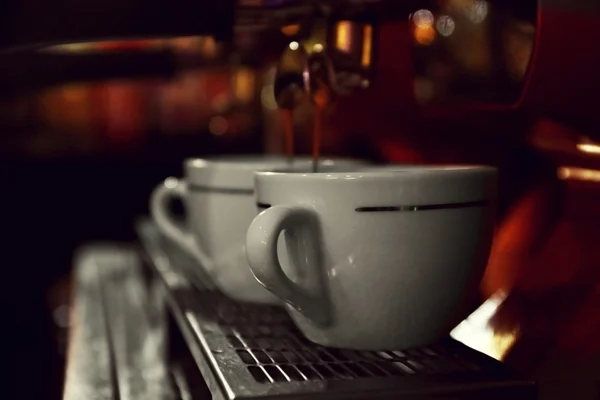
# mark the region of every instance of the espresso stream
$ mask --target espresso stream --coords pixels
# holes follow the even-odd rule
[[[324,121],[325,116],[324,109],[318,106],[315,111],[315,118],[313,132],[313,145],[312,149],[313,165],[313,173],[317,173],[319,169],[319,162]]]
[[[294,156],[294,129],[293,114],[293,110],[283,109],[282,108],[281,113],[283,119],[284,137],[284,142],[285,152],[288,160],[288,164],[293,164]]]
[[[312,172],[317,173],[319,170],[319,164],[321,148],[321,144],[325,119],[325,107],[317,106],[315,110],[312,144]],[[284,143],[285,152],[289,165],[293,164],[295,155],[294,148],[294,133],[293,110],[283,109],[282,108],[281,113],[283,119]]]

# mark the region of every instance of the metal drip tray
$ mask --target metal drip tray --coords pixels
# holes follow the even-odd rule
[[[166,286],[169,307],[214,398],[219,399],[266,399],[282,397],[296,399],[321,397],[363,399],[403,398],[418,399],[536,399],[535,383],[519,378],[501,364],[450,339],[431,347],[402,351],[375,352],[333,349],[318,346],[305,339],[282,308],[240,304],[205,286],[195,273],[192,264],[158,234],[150,222],[142,222],[137,228],[151,270],[159,276]]]
[[[286,313],[278,308],[252,307],[235,304],[221,297],[211,305],[218,304],[213,313],[205,312],[203,315],[216,321],[231,347],[239,357],[256,382],[263,383],[320,381],[374,377],[405,376],[424,374],[448,373],[480,370],[479,366],[440,346],[410,351],[363,352],[326,348],[317,346],[306,340],[290,321]]]

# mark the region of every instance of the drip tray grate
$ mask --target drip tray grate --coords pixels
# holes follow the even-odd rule
[[[402,351],[383,351],[379,352],[333,349],[316,345],[305,339],[282,308],[269,306],[240,304],[202,286],[201,279],[189,276],[194,267],[177,265],[170,260],[182,260],[156,231],[151,223],[141,223],[137,228],[151,272],[163,281],[167,289],[170,308],[178,327],[182,332],[200,370],[215,399],[269,399],[284,396],[296,399],[321,397],[330,398],[376,399],[401,398],[419,399],[422,393],[426,398],[477,399],[535,399],[535,386],[532,382],[518,378],[501,364],[450,339],[431,347]]]
[[[228,342],[255,380],[260,383],[318,381],[337,379],[349,379],[373,377],[406,376],[421,374],[445,374],[454,372],[473,371],[480,370],[479,366],[439,346],[415,350],[375,352],[332,349],[314,345],[305,339],[282,310],[268,307],[258,308],[263,312],[257,313],[257,308],[226,303],[229,301],[223,298],[215,318]]]

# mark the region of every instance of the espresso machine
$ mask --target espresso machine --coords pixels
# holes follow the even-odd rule
[[[600,17],[600,3],[589,0],[569,1],[554,0],[526,1],[329,0],[125,1],[49,1],[34,5],[34,0],[9,0],[0,5],[0,48],[4,57],[28,57],[40,67],[31,71],[42,73],[46,53],[41,50],[66,43],[201,35],[214,37],[224,48],[216,61],[179,55],[169,60],[172,68],[209,67],[216,64],[269,63],[276,66],[271,89],[279,109],[294,112],[305,104],[330,110],[332,120],[342,135],[364,126],[367,140],[382,144],[385,154],[393,154],[395,127],[418,121],[458,120],[477,125],[480,120],[497,120],[499,129],[489,134],[517,141],[531,141],[575,164],[583,144],[592,150],[600,122],[596,115],[595,93],[600,90],[597,22]],[[106,244],[88,246],[77,254],[73,300],[77,322],[71,329],[64,399],[158,398],[163,399],[216,398],[376,398],[536,398],[536,383],[517,375],[498,362],[451,339],[428,348],[375,353],[327,349],[309,344],[291,327],[285,314],[276,309],[236,304],[216,292],[210,278],[188,274],[194,263],[158,234],[147,220],[138,221],[139,242],[132,246]],[[544,120],[581,133],[582,140],[557,150],[543,138],[515,138],[502,122],[507,114],[544,116]],[[368,129],[374,121],[386,121],[393,115],[403,120],[388,132]],[[66,70],[74,58],[54,54],[52,59],[61,63]],[[475,45],[486,56],[468,57]],[[580,169],[568,169],[563,174],[586,174]],[[52,84],[52,76],[38,84]]]

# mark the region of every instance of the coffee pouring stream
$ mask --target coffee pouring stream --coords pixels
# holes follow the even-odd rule
[[[318,172],[320,148],[326,111],[330,108],[336,96],[351,94],[358,90],[368,88],[370,84],[374,58],[374,38],[375,27],[373,18],[367,18],[363,8],[359,16],[348,14],[340,14],[325,5],[307,22],[308,28],[297,28],[302,35],[290,42],[289,49],[283,53],[277,68],[274,86],[276,100],[279,107],[290,113],[307,99],[313,104],[315,109],[312,152],[313,156],[313,172]],[[291,129],[286,125],[286,130]]]
[[[333,6],[334,2],[313,4],[313,15],[297,24],[288,26],[297,31],[297,35],[292,35],[289,48],[284,51],[277,65],[274,86],[274,97],[279,108],[283,111],[286,142],[285,148],[291,161],[293,157],[293,111],[308,99],[315,107],[312,144],[313,172],[318,172],[321,141],[324,129],[325,115],[337,96],[350,94],[369,87],[374,59],[374,18],[365,10],[366,3],[376,4],[380,6],[384,3],[380,2],[348,2],[355,7],[361,4],[354,12],[346,10],[342,15]]]

